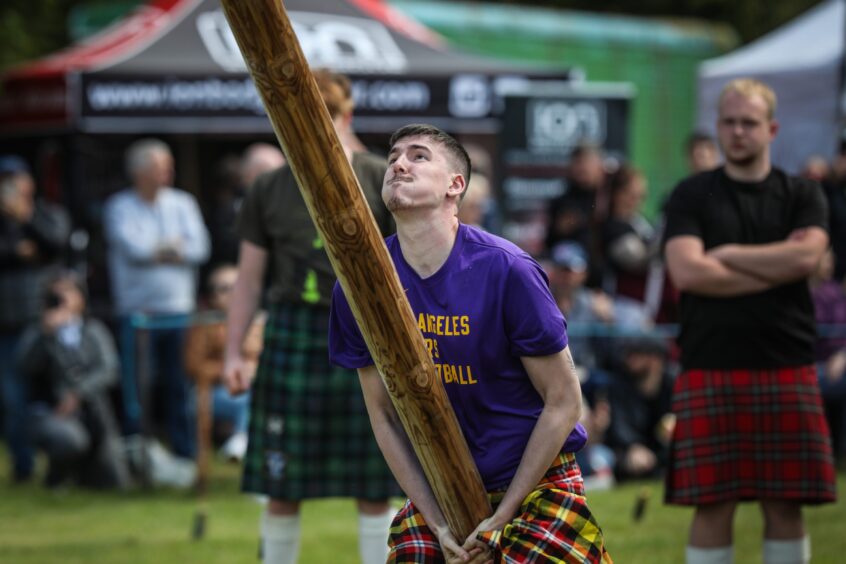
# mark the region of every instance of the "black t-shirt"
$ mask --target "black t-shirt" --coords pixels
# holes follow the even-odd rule
[[[682,293],[680,307],[681,331],[679,341],[682,351],[681,363],[685,369],[776,368],[814,363],[815,325],[813,307],[807,282],[803,279],[754,294],[725,298]],[[693,176],[681,182],[672,193],[666,211],[665,241],[677,236],[690,235],[702,239],[705,250],[727,243],[750,244],[765,244],[784,240],[796,229],[813,226],[827,228],[827,205],[821,187],[814,182],[792,177],[775,168],[763,182],[747,183],[733,181],[722,168]]]
[[[329,307],[336,278],[335,274],[291,169],[287,165],[259,177],[242,204],[236,228],[241,238],[267,250],[269,261],[270,285],[267,296],[269,303],[316,304]],[[385,159],[368,153],[354,153],[352,160],[352,167],[383,237],[395,231],[393,221],[381,198],[381,186],[387,166]]]

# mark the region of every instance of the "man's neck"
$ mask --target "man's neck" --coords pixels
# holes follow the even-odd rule
[[[766,179],[772,169],[771,162],[768,156],[765,156],[747,165],[740,165],[726,161],[725,166],[725,171],[728,177],[735,181],[744,182],[760,182]]]
[[[441,268],[448,258],[456,240],[459,223],[456,216],[434,218],[430,217],[405,217],[396,217],[398,239],[404,259],[421,278],[427,278],[433,275]]]
[[[159,192],[162,188],[152,186],[136,185],[134,189],[136,193],[144,202],[152,204],[156,199]]]

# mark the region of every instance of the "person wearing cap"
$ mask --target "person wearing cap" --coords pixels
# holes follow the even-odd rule
[[[613,347],[606,338],[610,330],[641,331],[651,327],[651,321],[645,307],[637,301],[628,298],[608,295],[600,290],[585,287],[589,274],[588,256],[583,246],[575,242],[565,241],[554,246],[548,258],[551,263],[550,273],[550,286],[557,303],[573,330],[573,354],[576,364],[590,372],[607,364],[607,354]]]
[[[109,388],[118,381],[119,362],[113,336],[102,322],[86,314],[86,295],[83,282],[74,271],[66,271],[51,275],[42,293],[44,308],[40,319],[28,326],[21,338],[16,359],[19,371],[28,381],[27,425],[35,446],[47,453],[48,469],[44,479],[45,487],[55,488],[69,482],[92,488],[126,488],[129,484],[129,473],[124,456],[117,422],[109,398]]]
[[[33,453],[26,429],[26,385],[15,368],[13,358],[22,332],[27,324],[37,319],[41,311],[41,292],[46,279],[61,263],[70,233],[70,221],[66,212],[59,206],[42,201],[35,196],[35,183],[27,163],[19,155],[0,156],[0,383],[4,417],[3,426],[13,465],[12,476],[15,481],[25,481],[33,472]]]

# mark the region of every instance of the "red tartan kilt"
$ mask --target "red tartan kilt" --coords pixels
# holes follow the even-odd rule
[[[831,502],[836,499],[836,479],[828,430],[819,393],[815,366],[769,370],[688,370],[679,375],[674,387],[673,410],[677,417],[667,475],[666,502],[675,504],[698,505],[734,500],[779,499],[811,504]]]

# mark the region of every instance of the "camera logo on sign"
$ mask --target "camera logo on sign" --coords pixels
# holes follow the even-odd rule
[[[488,116],[492,108],[492,94],[490,85],[487,77],[478,75],[459,75],[450,80],[449,111],[454,116],[464,118],[476,118]]]
[[[306,12],[289,12],[289,17],[306,59],[312,68],[325,67],[341,72],[400,73],[408,67],[408,61],[386,28],[377,21],[372,20]],[[247,68],[232,32],[222,10],[200,13],[196,22],[199,34],[211,58],[224,69],[231,72],[246,72]]]
[[[528,147],[535,150],[545,152],[569,152],[580,143],[604,144],[606,133],[606,109],[602,101],[530,100],[527,106],[526,132]]]

